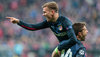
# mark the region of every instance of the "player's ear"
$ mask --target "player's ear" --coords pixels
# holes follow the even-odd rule
[[[56,12],[53,10],[50,11],[54,14]]]

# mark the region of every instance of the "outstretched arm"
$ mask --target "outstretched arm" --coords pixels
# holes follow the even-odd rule
[[[33,31],[38,30],[49,27],[47,21],[46,20],[40,23],[36,24],[29,24],[19,20],[19,19],[12,17],[7,17],[5,18],[10,19],[11,22],[15,24],[17,24],[22,27],[28,30],[29,30]]]

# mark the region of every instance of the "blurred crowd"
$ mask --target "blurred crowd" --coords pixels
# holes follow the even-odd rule
[[[73,23],[78,22],[83,22],[83,21],[87,23],[87,27],[89,31],[89,32],[86,38],[86,41],[84,42],[83,43],[87,50],[87,57],[100,57],[100,0],[0,0],[0,57],[50,57],[52,52],[57,45],[59,44],[58,41],[54,35],[49,28],[41,30],[35,31],[29,31],[22,28],[15,24],[10,23],[8,19],[5,19],[5,17],[9,16],[17,18],[24,21],[24,22],[31,23],[31,24],[38,23],[44,20],[46,18],[42,16],[42,10],[41,6],[46,2],[52,1],[56,1],[58,3],[60,11],[59,9],[59,12],[60,14],[65,16],[69,18]]]

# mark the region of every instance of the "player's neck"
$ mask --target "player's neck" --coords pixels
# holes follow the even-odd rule
[[[59,17],[59,14],[57,13],[55,13],[54,17],[53,22],[56,22]]]

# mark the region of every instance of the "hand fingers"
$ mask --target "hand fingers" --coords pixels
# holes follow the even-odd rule
[[[13,19],[13,17],[5,17],[8,19]]]
[[[7,17],[5,18],[10,19],[10,22],[13,22],[14,21],[14,17]]]
[[[12,17],[6,17],[8,19]]]

